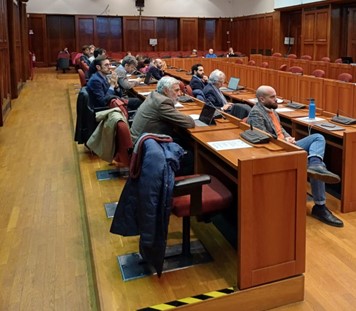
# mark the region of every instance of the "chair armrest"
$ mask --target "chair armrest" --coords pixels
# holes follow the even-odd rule
[[[201,189],[203,184],[208,184],[212,181],[210,175],[203,174],[205,175],[193,175],[187,176],[181,179],[176,180],[175,183],[174,192],[174,196],[179,196],[192,193],[192,192],[196,191],[195,189],[199,188]]]

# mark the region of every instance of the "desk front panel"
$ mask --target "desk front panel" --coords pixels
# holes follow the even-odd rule
[[[268,145],[256,145],[250,148],[217,151],[208,144],[209,142],[234,139],[240,139],[241,129],[234,129],[191,134],[195,142],[195,150],[196,172],[212,174],[222,180],[237,197],[238,223],[238,261],[237,283],[240,290],[302,274],[305,269],[305,219],[306,183],[306,152],[289,146],[284,148],[273,140]]]
[[[238,284],[239,288],[242,289],[301,274],[305,272],[305,226],[306,218],[305,214],[306,190],[306,155],[304,151],[287,154],[282,154],[264,158],[239,160],[238,171],[240,181],[238,189],[238,204],[239,262],[240,266]]]

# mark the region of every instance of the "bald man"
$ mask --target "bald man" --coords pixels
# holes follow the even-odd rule
[[[328,171],[323,161],[325,149],[325,138],[320,134],[313,134],[296,141],[295,138],[290,136],[281,125],[279,117],[275,109],[278,108],[276,93],[273,87],[262,85],[256,90],[256,96],[258,100],[257,104],[253,107],[248,117],[247,122],[257,128],[269,133],[275,138],[281,139],[298,146],[304,149],[308,154],[308,166],[307,171],[311,186],[313,198],[315,204],[312,209],[311,215],[315,218],[329,225],[337,227],[343,227],[343,222],[331,213],[326,206],[325,183],[336,183],[340,182],[340,177],[332,172]]]

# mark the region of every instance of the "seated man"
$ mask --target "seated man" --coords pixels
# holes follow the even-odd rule
[[[104,56],[99,56],[94,60],[97,71],[89,80],[87,84],[87,89],[89,96],[89,102],[92,107],[109,107],[110,101],[113,97],[120,97],[121,101],[127,102],[127,108],[129,111],[133,111],[137,109],[141,104],[141,100],[137,98],[124,98],[122,91],[119,86],[118,81],[118,77],[116,72],[111,72],[110,67],[111,65],[109,60]]]
[[[175,104],[181,92],[180,90],[179,81],[172,77],[164,76],[157,84],[157,89],[149,94],[146,99],[138,109],[130,129],[133,142],[136,142],[139,136],[145,133],[165,134],[171,136],[175,142],[181,145],[185,149],[189,148],[185,140],[175,129],[175,127],[182,128],[195,128],[195,121],[189,116],[182,113],[175,108]],[[189,174],[193,173],[193,157],[191,152],[187,152],[182,162],[182,166],[180,172],[184,174]]]
[[[191,55],[189,56],[193,58],[198,56],[197,51],[196,49],[193,49]]]
[[[207,53],[205,57],[208,58],[217,58],[217,56],[218,55],[214,54],[214,50],[213,49],[209,49],[208,54]]]
[[[82,48],[82,55],[80,56],[79,63],[79,67],[85,72],[86,76],[87,79],[88,77],[88,72],[90,64],[90,59],[89,61],[90,53],[90,49],[88,45],[84,45]]]
[[[106,57],[106,50],[102,48],[96,48],[94,51],[94,59],[99,56],[102,56]],[[94,60],[92,61],[89,66],[88,75],[88,79],[97,71]]]
[[[339,176],[327,170],[323,161],[325,146],[325,140],[323,136],[319,134],[313,134],[301,139],[297,141],[286,132],[280,123],[279,117],[275,110],[278,106],[276,99],[276,92],[271,86],[261,86],[256,90],[256,95],[258,102],[252,109],[247,120],[248,123],[266,132],[270,133],[273,137],[285,140],[302,148],[308,153],[308,166],[307,170],[310,181],[312,193],[315,204],[312,210],[311,215],[315,218],[329,225],[337,227],[343,227],[343,222],[332,214],[325,205],[326,201],[325,188],[325,183],[336,183],[340,182]]]
[[[232,47],[230,47],[226,56],[227,57],[237,57],[238,56],[234,51]]]
[[[209,104],[238,118],[242,119],[246,118],[251,110],[251,108],[249,105],[241,103],[235,104],[228,102],[223,94],[220,89],[225,82],[225,75],[221,70],[216,69],[211,73],[209,77],[208,84],[204,87],[203,91],[205,98],[205,102]]]
[[[148,70],[148,73],[150,73],[154,79],[159,80],[164,76],[164,72],[162,68],[164,64],[161,59],[156,59],[152,61]]]
[[[193,91],[197,89],[203,90],[205,86],[206,86],[208,82],[208,78],[204,73],[204,69],[202,64],[196,64],[191,67],[192,74],[192,78],[190,82],[190,85]]]
[[[140,84],[142,80],[141,78],[129,79],[127,75],[134,73],[138,64],[138,62],[135,57],[131,55],[126,55],[123,59],[121,63],[115,70],[118,76],[118,82],[120,86],[120,87],[124,93],[125,94],[134,87],[139,85]]]
[[[94,61],[97,72],[92,75],[87,84],[87,90],[89,97],[89,103],[92,108],[107,107],[110,105],[109,100],[114,96],[122,97],[122,93],[120,89],[118,84],[118,80],[116,72],[111,73],[110,66],[110,61],[104,56],[98,56]]]

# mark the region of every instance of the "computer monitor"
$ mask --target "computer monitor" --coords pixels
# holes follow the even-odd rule
[[[353,58],[349,56],[344,56],[346,57],[341,57],[342,61],[342,63],[349,64],[353,63]]]

